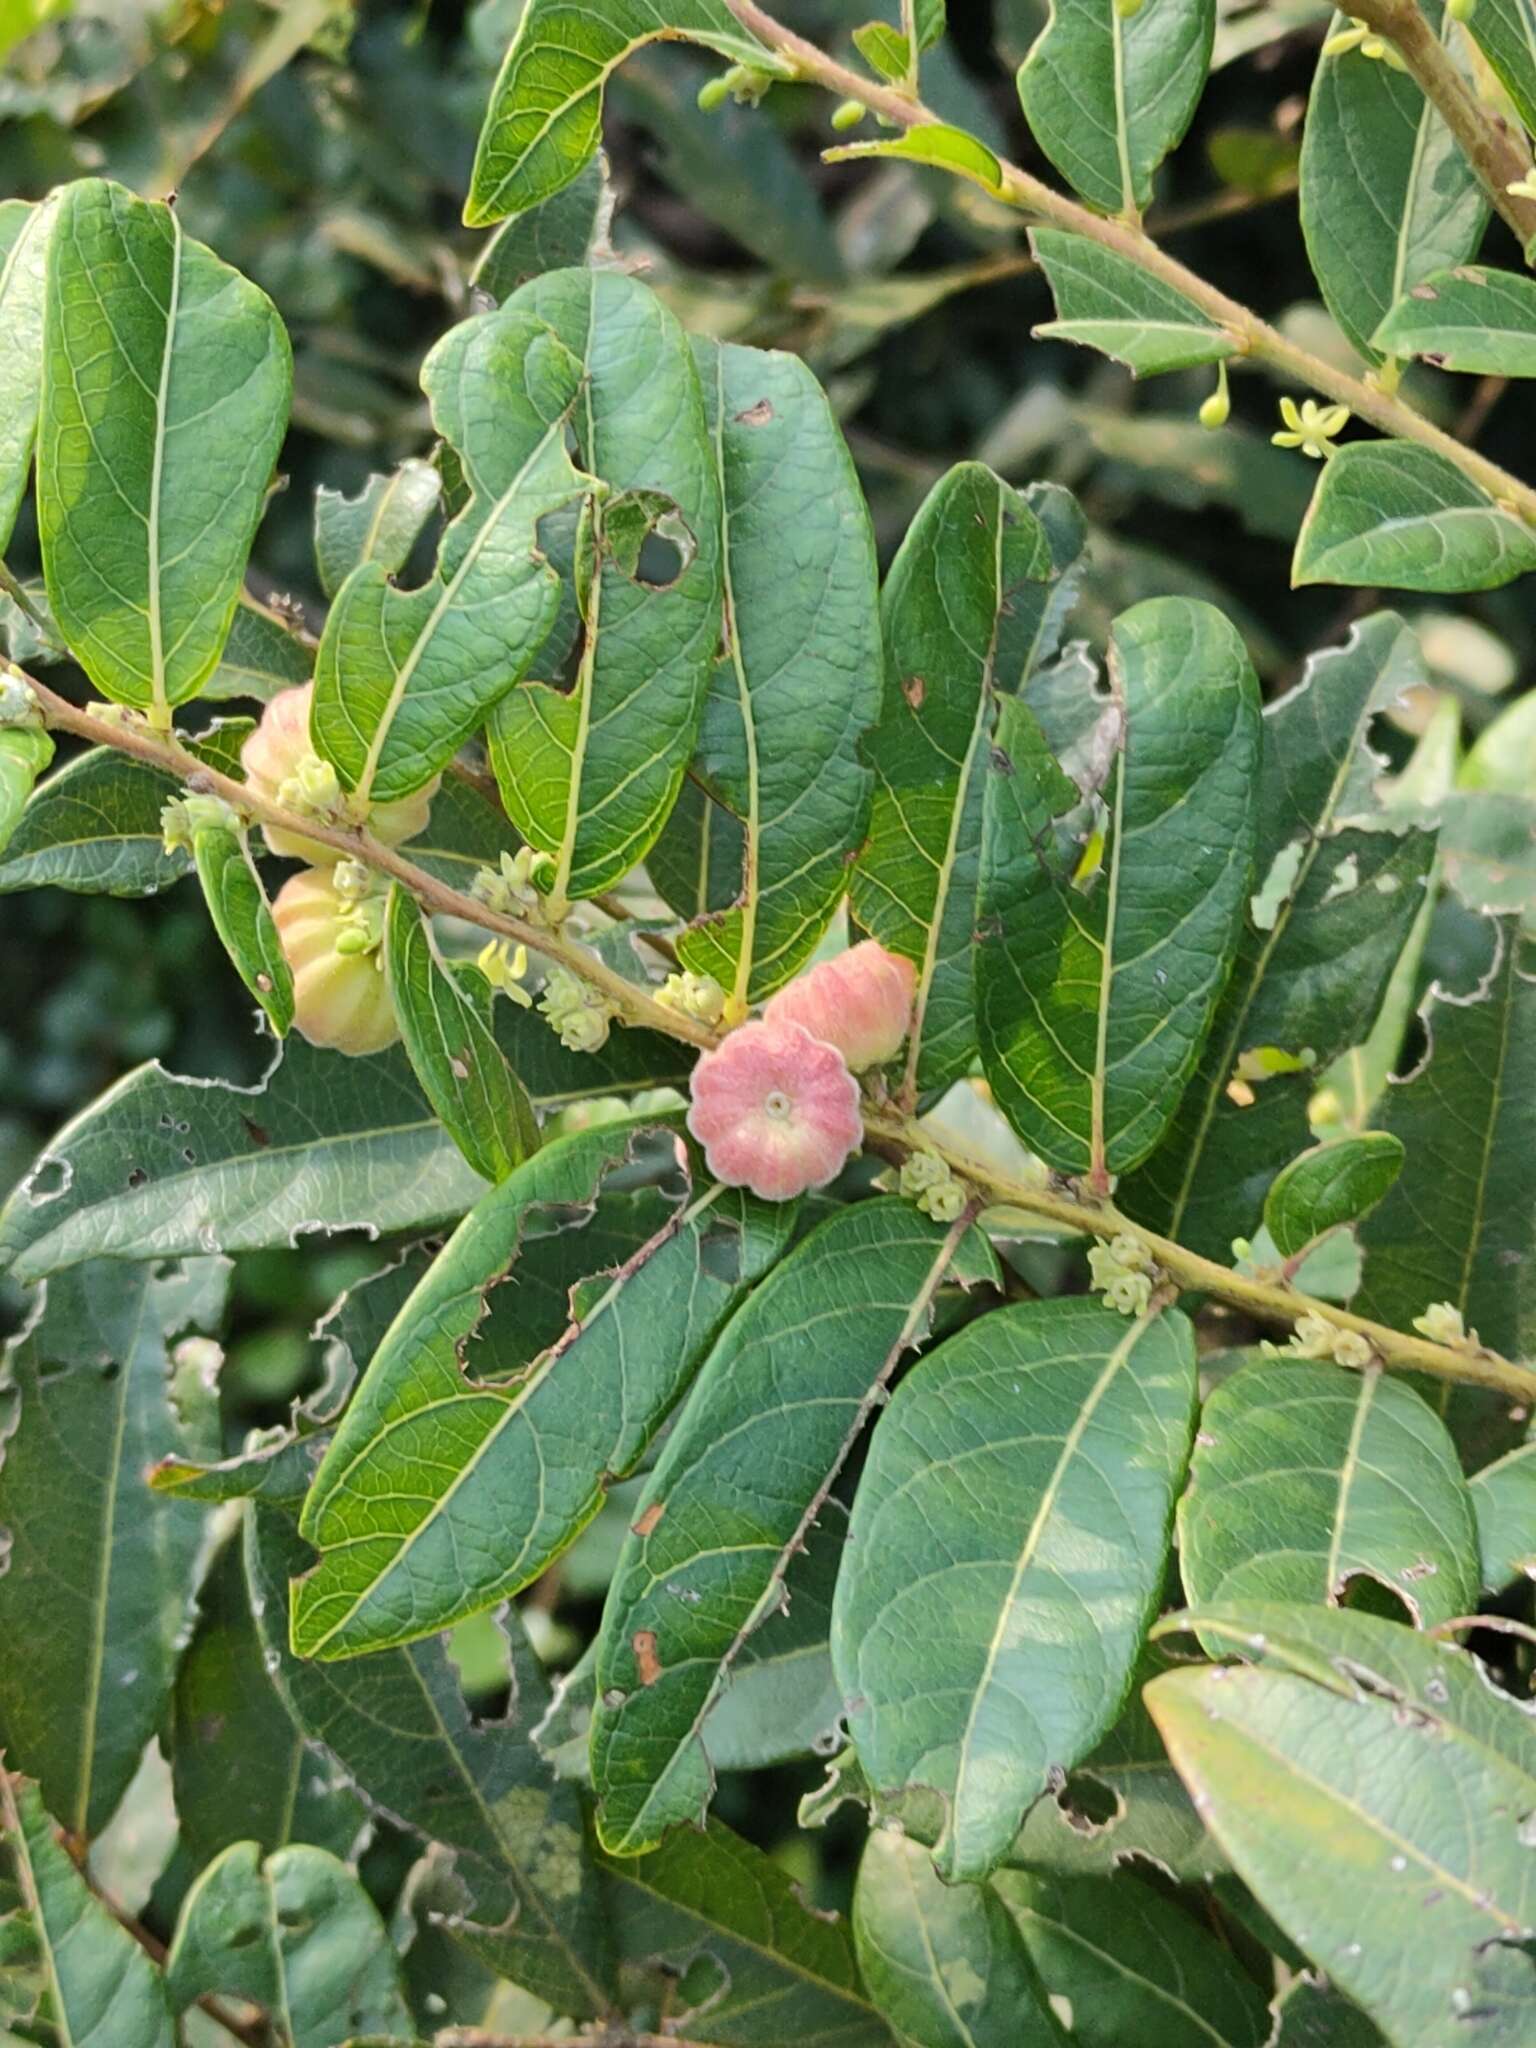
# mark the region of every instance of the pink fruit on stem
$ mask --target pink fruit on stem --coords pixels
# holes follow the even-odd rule
[[[240,752],[247,784],[260,796],[272,801],[292,804],[305,762],[324,768],[315,755],[309,729],[313,684],[309,682],[280,691],[267,702],[257,727],[246,739]],[[409,840],[425,828],[440,777],[435,777],[425,788],[393,802],[372,807],[366,825],[374,837],[391,846]],[[303,860],[320,867],[339,858],[335,850],[319,842],[270,826],[262,828],[268,847],[275,855]]]
[[[892,1059],[909,1033],[916,978],[914,964],[868,939],[837,956],[817,964],[771,998],[764,1009],[765,1022],[794,1022],[841,1052],[851,1072],[859,1072]]]
[[[831,1181],[860,1143],[862,1132],[858,1086],[839,1052],[795,1023],[764,1020],[746,1024],[728,1035],[717,1048],[702,1055],[693,1071],[688,1126],[703,1147],[710,1172],[728,1185],[743,1186],[765,1200],[786,1200]]]
[[[272,903],[272,915],[293,977],[296,1027],[309,1042],[351,1055],[373,1054],[394,1042],[399,1033],[379,944],[381,897],[364,903],[338,892],[331,872],[307,870],[290,877]]]

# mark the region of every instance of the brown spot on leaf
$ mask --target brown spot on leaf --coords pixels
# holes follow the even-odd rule
[[[775,417],[773,405],[764,397],[750,407],[735,415],[736,424],[756,428],[767,424]]]
[[[662,1673],[662,1666],[657,1653],[657,1636],[654,1630],[638,1630],[632,1636],[632,1647],[635,1655],[641,1687],[648,1687],[655,1683]]]
[[[1016,772],[1010,755],[1001,747],[993,746],[990,750],[990,764],[993,772],[1006,776],[1011,776]]]
[[[263,1126],[248,1117],[242,1116],[241,1120],[253,1144],[260,1148],[264,1148],[270,1144],[270,1134]]]
[[[915,711],[922,707],[926,693],[926,681],[921,675],[913,675],[902,683],[902,693],[907,703]]]
[[[1416,299],[1426,301],[1435,301],[1439,298],[1438,290],[1426,283],[1421,283],[1411,288],[1409,295]]]
[[[658,1501],[647,1507],[632,1526],[633,1533],[642,1537],[648,1537],[659,1524],[666,1510],[666,1503]]]
[[[462,1082],[469,1078],[470,1068],[467,1060],[462,1057],[451,1057],[449,1062],[451,1072],[456,1079]]]

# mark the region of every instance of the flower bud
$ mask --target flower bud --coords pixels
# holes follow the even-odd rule
[[[797,1024],[842,1054],[850,1071],[857,1073],[892,1059],[909,1032],[916,976],[912,963],[870,939],[816,965],[770,999],[763,1013],[766,1022]]]
[[[334,769],[317,756],[310,741],[309,722],[314,685],[305,683],[280,691],[267,703],[257,726],[242,745],[241,756],[247,783],[258,796],[321,817],[340,806],[341,793]],[[367,818],[368,830],[385,844],[399,844],[423,830],[440,777],[421,790],[399,800],[373,807]],[[268,848],[275,854],[323,866],[336,860],[335,849],[279,828],[263,827]]]
[[[708,1170],[727,1185],[744,1186],[765,1200],[786,1200],[831,1181],[860,1144],[862,1132],[858,1087],[838,1050],[793,1021],[761,1021],[748,1024],[729,1034],[718,1048],[701,1056],[692,1077],[688,1127],[704,1149]]]
[[[272,915],[293,977],[296,1027],[309,1042],[353,1055],[377,1052],[397,1039],[398,1028],[383,967],[377,897],[361,902],[339,894],[327,872],[307,870],[289,878],[272,904]]]

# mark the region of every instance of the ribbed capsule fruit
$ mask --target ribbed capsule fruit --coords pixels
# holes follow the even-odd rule
[[[856,1073],[891,1060],[909,1033],[916,978],[913,963],[868,939],[837,956],[818,963],[773,996],[763,1009],[765,1022],[794,1022],[842,1053],[849,1070]]]
[[[795,1023],[762,1021],[745,1024],[700,1058],[692,1075],[688,1126],[703,1148],[710,1172],[727,1185],[743,1186],[765,1200],[787,1200],[832,1180],[861,1142],[862,1124],[858,1086],[839,1052]]]
[[[377,938],[378,922],[367,905],[337,891],[330,872],[310,869],[290,877],[272,904],[272,915],[293,977],[295,1006],[294,1025],[309,1042],[354,1056],[375,1053],[400,1036]]]
[[[309,720],[314,684],[306,683],[280,691],[267,702],[255,730],[246,739],[240,752],[246,781],[256,794],[272,802],[284,802],[283,789],[299,778],[306,764],[320,767],[311,742]],[[394,802],[373,807],[367,817],[367,831],[386,844],[401,844],[424,830],[440,777],[435,777],[426,787]],[[279,828],[262,827],[271,853],[321,866],[338,858],[335,850],[318,841]]]

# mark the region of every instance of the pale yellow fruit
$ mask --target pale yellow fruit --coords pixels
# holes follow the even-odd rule
[[[241,747],[241,756],[246,782],[257,795],[278,803],[283,784],[296,774],[302,763],[314,753],[308,729],[314,684],[306,683],[279,692],[265,705],[260,721]],[[400,844],[418,835],[427,823],[440,776],[421,790],[399,800],[372,807],[367,818],[367,831],[386,844]],[[262,828],[269,849],[278,856],[299,859],[321,866],[338,858],[337,852],[323,843],[275,827]]]
[[[380,951],[337,952],[337,939],[360,930],[359,905],[337,892],[329,872],[306,870],[288,879],[272,904],[272,913],[293,978],[296,1028],[312,1043],[351,1055],[373,1054],[394,1042],[399,1034]]]

